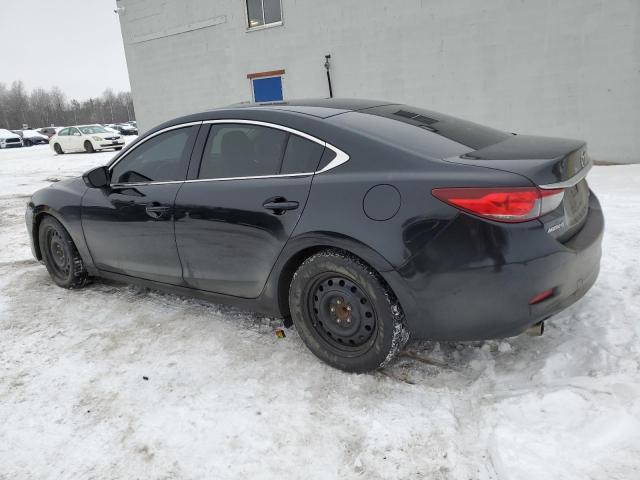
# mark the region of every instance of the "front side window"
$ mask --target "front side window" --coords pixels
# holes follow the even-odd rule
[[[214,124],[211,128],[204,151],[198,178],[205,179],[232,178],[275,175],[279,173],[288,138],[288,133],[280,130],[255,125],[235,124]]]
[[[179,129],[168,131],[148,140],[132,151],[113,167],[111,175],[111,183],[141,183],[185,180],[187,166],[197,127],[185,127]]]
[[[68,134],[70,135],[74,135],[78,136],[80,135],[80,131],[76,128],[69,128]]]
[[[280,24],[282,21],[281,0],[246,0],[248,27],[249,29],[267,25]]]

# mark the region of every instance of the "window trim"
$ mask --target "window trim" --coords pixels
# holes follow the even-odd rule
[[[247,0],[244,0],[245,12],[245,28],[247,33],[250,32],[262,30],[275,27],[282,26],[284,23],[284,18],[282,4],[282,0],[279,0],[280,8],[280,21],[272,22],[267,24],[265,20],[264,1],[265,0],[261,0],[262,14],[263,24],[252,27],[250,26],[249,19],[248,4]]]
[[[135,144],[122,155],[107,167],[111,174],[113,168],[136,148],[152,138],[165,132],[181,128],[197,125],[208,125],[229,123],[254,125],[277,129],[296,135],[316,143],[334,152],[335,158],[328,163],[324,168],[315,171],[287,174],[279,174],[258,176],[230,177],[210,179],[199,179],[168,181],[129,183],[114,183],[110,184],[110,188],[117,188],[139,186],[205,182],[225,181],[236,180],[247,180],[309,176],[324,173],[345,163],[350,159],[349,155],[340,149],[326,142],[306,133],[292,128],[277,124],[255,120],[237,119],[228,118],[230,119],[221,119],[190,122],[171,126],[160,130],[144,138]]]

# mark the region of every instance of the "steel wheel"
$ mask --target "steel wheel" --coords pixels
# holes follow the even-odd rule
[[[89,279],[87,271],[74,243],[68,233],[58,220],[52,217],[47,215],[40,223],[38,235],[40,251],[45,264],[49,273],[56,284],[64,288],[68,288],[73,289],[82,287],[88,283]]]
[[[309,317],[313,320],[313,326],[318,335],[331,347],[347,352],[356,353],[368,349],[376,332],[377,321],[375,311],[370,299],[362,288],[347,278],[340,275],[330,273],[321,276],[313,282],[307,292]]]
[[[55,273],[63,277],[68,277],[71,267],[71,260],[66,248],[65,241],[57,230],[49,227],[45,232],[46,243],[44,247],[47,249],[47,255],[51,260],[51,266]]]
[[[408,341],[409,333],[404,325],[402,310],[394,294],[378,273],[360,259],[346,252],[334,248],[314,253],[299,266],[292,279],[289,290],[289,310],[294,324],[300,336],[309,349],[322,360],[335,367],[349,372],[367,372],[387,365]]]

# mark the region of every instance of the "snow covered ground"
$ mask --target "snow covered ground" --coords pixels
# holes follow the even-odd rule
[[[66,291],[52,284],[44,267],[32,259],[24,224],[24,205],[33,190],[107,161],[114,153],[55,155],[46,146],[0,151],[0,479],[45,478],[167,478],[434,479],[640,479],[640,166],[595,167],[589,178],[605,209],[607,227],[600,279],[586,297],[547,324],[546,335],[480,343],[426,343],[410,346],[410,352],[429,359],[426,363],[405,356],[381,373],[352,376],[325,366],[308,352],[293,329],[281,340],[274,335],[281,322],[190,299],[113,283],[97,282],[82,291]]]

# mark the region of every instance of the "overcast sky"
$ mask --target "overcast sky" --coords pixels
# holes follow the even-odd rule
[[[8,85],[14,80],[23,80],[28,90],[38,87],[49,88],[57,84],[70,98],[83,99],[98,96],[109,86],[117,91],[130,89],[118,17],[113,11],[117,7],[114,0],[1,0],[0,25],[0,49],[2,56],[0,67],[0,82]]]

